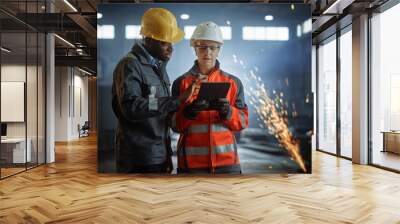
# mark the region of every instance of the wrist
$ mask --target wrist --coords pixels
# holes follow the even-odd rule
[[[219,111],[219,115],[221,120],[226,120],[230,119],[232,114],[232,110],[231,106],[228,106],[226,109],[222,110]]]

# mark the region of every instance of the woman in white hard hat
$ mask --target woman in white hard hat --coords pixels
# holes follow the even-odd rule
[[[226,98],[221,98],[210,102],[197,100],[197,94],[192,95],[190,99],[186,103],[181,105],[178,111],[173,114],[172,119],[172,125],[173,130],[180,133],[180,138],[178,144],[178,173],[223,173],[240,174],[241,170],[235,137],[233,132],[242,130],[248,126],[248,110],[245,103],[243,87],[240,79],[220,69],[217,58],[223,43],[222,33],[218,25],[213,22],[203,22],[197,26],[190,40],[190,45],[194,48],[197,59],[191,69],[174,81],[172,88],[172,96],[180,96],[190,85],[195,79],[200,79],[204,82],[226,82],[230,83],[230,88],[227,94]]]

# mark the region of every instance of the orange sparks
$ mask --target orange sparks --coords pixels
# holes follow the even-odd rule
[[[250,96],[250,103],[255,109],[258,116],[257,120],[262,122],[268,129],[269,133],[275,136],[281,146],[282,146],[287,150],[291,157],[290,159],[296,162],[304,172],[307,172],[303,159],[300,153],[300,148],[299,141],[294,138],[288,127],[288,112],[286,108],[288,108],[288,103],[283,101],[283,92],[278,93],[274,88],[272,92],[275,98],[271,99],[266,90],[266,88],[260,76],[257,76],[251,69],[249,72],[249,76],[244,78],[248,83],[255,84],[255,89],[251,85],[248,92],[245,93]],[[239,63],[244,70],[247,69],[243,61],[238,59],[237,55],[233,55],[234,63]],[[293,110],[292,115],[293,117],[298,116],[293,103],[292,105]],[[290,84],[288,78],[285,78],[284,82],[288,88]],[[255,67],[255,71],[257,72],[259,68]],[[259,127],[263,128],[263,125],[259,124]],[[305,100],[308,102],[308,98]]]
[[[285,108],[282,97],[283,97],[283,93],[275,94],[275,99],[273,100],[271,99],[265,89],[264,85],[259,82],[255,82],[256,88],[249,92],[250,98],[250,104],[254,106],[257,113],[261,120],[268,129],[271,134],[275,136],[280,144],[288,151],[290,155],[305,173],[307,171],[304,162],[300,153],[299,141],[294,138],[291,133],[288,127],[288,123],[287,116],[288,112]],[[256,77],[254,74],[251,74],[251,78],[255,80],[260,80],[260,77]]]

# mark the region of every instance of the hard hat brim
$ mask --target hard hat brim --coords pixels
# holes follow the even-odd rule
[[[190,42],[190,46],[194,47],[195,46],[195,42],[197,41],[201,41],[201,40],[205,41],[209,41],[214,42],[221,45],[222,46],[224,44],[223,41],[217,41],[213,39],[201,38],[203,39],[191,39]]]
[[[185,34],[180,28],[178,28],[177,33],[177,34],[171,41],[171,43],[175,43],[179,42],[184,38]]]
[[[142,29],[140,32],[143,36],[147,37],[160,41],[174,44],[181,41],[184,37],[185,33],[179,28],[177,29],[177,33],[174,37],[166,39],[157,37],[149,34],[144,33]]]

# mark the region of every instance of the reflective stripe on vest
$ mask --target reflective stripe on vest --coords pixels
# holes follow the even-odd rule
[[[208,132],[208,128],[209,128],[208,124],[201,124],[199,125],[191,125],[188,129],[188,133],[192,134],[195,133],[206,133]]]
[[[209,125],[207,124],[201,124],[199,125],[191,125],[188,129],[188,133],[192,134],[195,133],[208,133]],[[219,132],[230,131],[229,129],[222,124],[212,124],[211,127],[211,132]]]
[[[209,147],[185,147],[187,157],[188,156],[200,156],[209,155]],[[231,152],[235,151],[235,144],[230,144],[228,145],[212,146],[211,149],[212,154],[219,154]]]
[[[221,124],[212,124],[212,132],[219,132],[230,131],[229,128],[228,129],[225,125]]]

